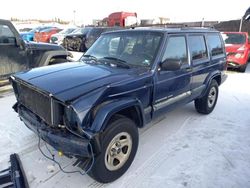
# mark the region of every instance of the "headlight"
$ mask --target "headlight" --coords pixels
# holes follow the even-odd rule
[[[85,117],[87,112],[88,112],[88,110],[82,111],[78,113],[73,107],[69,106],[67,108],[66,106],[64,110],[65,112],[65,117],[66,122],[65,122],[67,126],[71,126],[69,127],[73,129],[74,130],[78,130],[79,132],[82,128],[82,122]]]
[[[235,53],[235,58],[242,58],[244,54],[242,53],[237,53],[236,55]]]

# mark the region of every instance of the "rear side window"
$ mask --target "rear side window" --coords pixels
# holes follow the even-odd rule
[[[208,45],[210,49],[212,56],[215,56],[223,54],[223,49],[221,40],[219,35],[217,34],[208,34],[207,37]]]
[[[194,36],[189,36],[189,46],[191,55],[191,59],[194,61],[199,60],[206,58],[208,58],[207,49],[205,43],[205,39],[203,35],[192,35]]]
[[[164,55],[162,61],[168,60],[168,59],[181,61],[183,65],[188,63],[187,50],[185,36],[171,36],[173,37],[169,37],[166,49],[164,53]]]

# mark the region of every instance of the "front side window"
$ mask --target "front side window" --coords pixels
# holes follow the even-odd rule
[[[155,58],[157,53],[157,49],[158,49],[162,40],[163,34],[159,32],[144,32],[139,31],[137,32],[120,32],[108,33],[100,36],[94,44],[90,48],[85,54],[82,59],[89,56],[94,57],[99,60],[104,59],[118,59],[121,61],[125,62],[130,65],[141,66],[151,66]]]
[[[191,59],[194,61],[199,60],[206,58],[208,58],[207,50],[206,48],[204,36],[200,35],[192,35],[194,36],[189,36],[189,46],[191,55]]]
[[[3,44],[14,44],[15,42],[15,37],[13,33],[7,25],[0,25],[0,43]]]
[[[208,45],[210,49],[212,56],[220,55],[223,54],[223,49],[221,40],[219,35],[217,34],[208,34],[207,37]]]
[[[188,63],[187,50],[185,36],[172,36],[174,37],[169,37],[165,51],[163,57],[162,62],[168,60],[176,60],[181,62],[181,64],[186,64]]]

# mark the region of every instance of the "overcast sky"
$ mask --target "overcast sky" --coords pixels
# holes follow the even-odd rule
[[[2,0],[1,5],[0,18],[9,19],[15,17],[24,19],[31,18],[46,19],[59,18],[70,21],[74,19],[74,9],[75,13],[76,21],[87,24],[92,23],[92,19],[101,19],[108,16],[111,12],[122,11],[137,12],[139,18],[144,19],[150,19],[158,17],[163,17],[170,18],[170,21],[201,21],[203,17],[206,20],[213,21],[217,20],[221,21],[233,19],[239,19],[245,12],[248,7],[250,7],[250,0],[240,0],[236,1],[224,0],[161,0],[86,0],[36,0]]]

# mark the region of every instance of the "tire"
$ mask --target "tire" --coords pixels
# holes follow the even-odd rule
[[[196,111],[202,114],[207,114],[211,113],[216,105],[218,97],[219,92],[218,85],[217,81],[213,79],[205,95],[201,98],[199,98],[194,101],[195,105]]]
[[[238,69],[239,72],[244,73],[246,71],[247,65],[247,61],[246,64],[240,66]]]
[[[102,146],[102,151],[99,155],[95,157],[95,162],[90,171],[89,175],[97,181],[101,183],[108,183],[113,181],[119,178],[125,173],[132,163],[137,151],[138,145],[138,130],[135,123],[130,119],[124,116],[119,115],[115,115],[112,121],[111,120],[107,128],[104,132],[101,142]]]
[[[49,65],[52,65],[61,63],[68,62],[68,60],[64,58],[52,58],[49,63]]]

